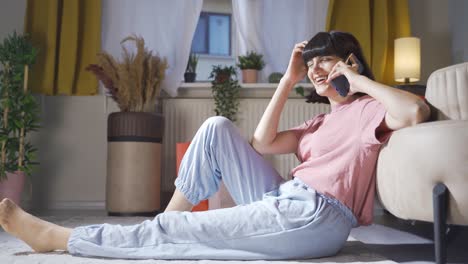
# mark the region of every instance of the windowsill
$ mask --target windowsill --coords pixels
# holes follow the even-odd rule
[[[198,54],[196,55],[200,58],[198,59],[208,59],[225,60],[234,60],[235,58],[231,55],[218,55],[202,54]]]
[[[176,98],[212,98],[211,86],[211,82],[200,82],[188,83],[182,82],[178,89],[178,93]],[[278,85],[277,83],[254,83],[242,84],[241,82],[240,98],[271,98],[273,95]],[[306,91],[306,95],[308,90],[312,89],[312,84],[308,83],[300,83],[295,86],[302,86]],[[304,98],[298,94],[293,90],[289,95],[289,98]]]

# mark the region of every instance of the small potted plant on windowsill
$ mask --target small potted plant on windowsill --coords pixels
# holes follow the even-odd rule
[[[196,78],[196,70],[199,58],[194,52],[190,53],[189,58],[187,64],[186,70],[184,74],[184,80],[186,83],[190,83],[195,82]]]
[[[34,48],[25,35],[17,35],[15,31],[13,34],[6,37],[0,45],[0,63],[3,69],[0,72],[0,91],[1,95],[0,106],[0,152],[0,199],[7,197],[19,204],[25,180],[25,176],[31,176],[33,166],[38,163],[34,161],[37,149],[31,144],[28,136],[30,132],[37,131],[39,127],[39,105],[36,99],[28,88],[28,74],[29,68],[34,62],[37,55],[37,49]]]
[[[236,121],[236,115],[238,111],[239,101],[239,94],[240,86],[236,78],[237,76],[234,66],[213,66],[212,72],[210,74],[209,78],[213,79],[212,84],[212,92],[215,103],[215,111],[216,115],[220,115],[226,117],[232,121]]]
[[[262,70],[264,68],[265,64],[263,60],[263,55],[257,53],[253,51],[249,51],[245,56],[238,56],[239,63],[237,65],[242,71],[242,77],[243,83],[256,83],[257,81],[257,77],[258,71]]]

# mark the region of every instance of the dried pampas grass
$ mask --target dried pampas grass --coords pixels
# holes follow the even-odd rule
[[[153,112],[156,98],[160,96],[161,83],[165,76],[165,71],[168,67],[167,60],[156,55],[153,55],[152,51],[148,51],[145,47],[144,38],[133,35],[123,39],[121,42],[123,51],[123,57],[122,61],[118,61],[111,55],[105,52],[98,53],[98,63],[89,65],[86,69],[96,75],[106,88],[108,93],[117,103],[121,111],[126,112]],[[131,41],[135,42],[137,50],[136,54],[131,53],[123,45],[126,41]]]

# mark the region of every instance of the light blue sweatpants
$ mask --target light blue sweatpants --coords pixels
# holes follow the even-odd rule
[[[234,259],[239,260],[266,259],[295,259],[323,257],[335,254],[342,248],[352,227],[356,225],[356,220],[351,212],[338,201],[319,194],[296,178],[285,182],[271,165],[248,144],[236,128],[228,119],[221,117],[210,117],[199,129],[182,161],[175,185],[193,205],[217,192],[221,179],[236,203],[236,207],[200,212],[170,212],[158,214],[153,220],[148,220],[136,225],[126,226],[104,224],[79,227],[74,229],[68,243],[69,253],[76,255],[138,259]]]

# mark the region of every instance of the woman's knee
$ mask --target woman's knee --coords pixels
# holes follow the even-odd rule
[[[221,139],[225,140],[235,138],[243,138],[239,130],[232,121],[224,117],[220,116],[214,116],[207,119],[202,125],[197,133],[201,135],[206,138],[217,139]]]
[[[234,125],[232,121],[227,118],[223,116],[212,116],[205,120],[204,124],[202,125],[205,126],[212,127],[218,129],[223,129],[227,128],[230,129],[235,126]]]

